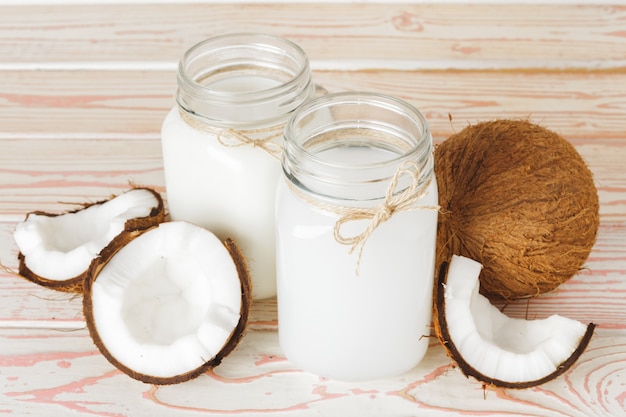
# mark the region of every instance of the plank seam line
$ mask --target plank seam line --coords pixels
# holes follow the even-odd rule
[[[626,70],[626,59],[609,60],[579,60],[575,59],[559,60],[530,60],[526,59],[514,60],[487,60],[436,59],[424,60],[382,59],[344,59],[340,60],[311,60],[311,69],[318,71],[355,71],[368,70],[409,71],[432,70],[575,70]],[[0,62],[0,71],[144,71],[149,72],[176,71],[178,66],[177,61],[100,61],[88,62],[84,61],[60,62]]]

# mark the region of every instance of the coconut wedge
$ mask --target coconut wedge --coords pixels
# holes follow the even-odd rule
[[[84,286],[83,309],[89,331],[97,347],[112,364],[133,378],[151,384],[175,384],[191,379],[215,366],[236,347],[245,330],[251,301],[250,279],[242,255],[230,239],[223,243],[211,232],[186,222],[165,222],[147,231],[121,247],[113,245],[107,246],[107,263],[93,263]]]
[[[479,293],[479,275],[483,265],[471,259],[454,255],[446,272],[446,264],[441,267],[436,296],[435,326],[437,334],[450,357],[456,362],[463,373],[488,385],[511,388],[528,388],[552,380],[569,369],[587,347],[595,328],[594,324],[586,325],[555,314],[545,319],[531,320],[509,318]]]
[[[17,225],[13,236],[19,250],[19,274],[31,281],[46,287],[67,292],[82,292],[83,282],[92,261],[98,262],[100,252],[115,239],[127,241],[140,232],[163,221],[165,216],[164,204],[158,192],[147,188],[134,188],[113,198],[85,206],[79,210],[58,214],[37,211],[27,214],[25,220]]]

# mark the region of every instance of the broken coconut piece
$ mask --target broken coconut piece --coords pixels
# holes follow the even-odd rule
[[[134,188],[113,198],[88,205],[78,210],[59,214],[40,212],[27,213],[25,220],[17,225],[13,236],[18,247],[19,271],[20,275],[38,284],[58,290],[72,292],[81,292],[84,279],[92,261],[97,258],[102,249],[115,239],[129,240],[139,232],[163,221],[165,214],[163,202],[158,192],[147,188]]]
[[[465,257],[453,255],[446,275],[446,265],[442,265],[437,289],[435,319],[436,331],[444,347],[466,376],[471,376],[488,385],[512,388],[527,388],[552,380],[570,368],[582,353],[591,339],[595,325],[587,325],[555,314],[545,319],[531,320],[509,318],[479,293],[479,275],[482,267],[480,263]]]
[[[242,255],[231,240],[222,243],[212,232],[186,222],[178,221],[163,223],[139,236],[122,247],[109,246],[104,250],[115,252],[106,264],[94,264],[86,280],[83,300],[84,313],[89,331],[97,347],[112,364],[130,376],[146,383],[161,384],[179,383],[196,377],[208,369],[218,365],[237,345],[243,334],[247,322],[251,296],[249,276]]]

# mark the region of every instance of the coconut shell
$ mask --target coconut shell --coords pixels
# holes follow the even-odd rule
[[[28,268],[24,254],[18,252],[19,270],[19,275],[27,279],[32,282],[47,288],[64,292],[79,293],[83,292],[83,284],[88,272],[88,268],[77,276],[63,280],[55,280],[39,275]],[[157,205],[146,217],[132,218],[127,220],[124,225],[124,230],[112,240],[122,242],[127,242],[137,235],[138,233],[165,221],[165,210],[162,198],[158,192],[150,188],[136,187],[137,188],[144,189],[153,194],[157,201]],[[96,205],[101,205],[117,197],[112,195],[110,198],[93,203],[85,204],[79,209],[58,213],[51,213],[40,211],[36,211],[26,214],[26,220],[33,214],[52,217],[75,213]],[[107,260],[106,255],[108,252],[104,250],[91,262],[103,262]]]
[[[247,329],[247,325],[249,318],[249,314],[252,307],[253,300],[252,295],[252,280],[244,255],[232,239],[228,238],[224,240],[224,245],[230,254],[235,264],[240,279],[242,299],[242,303],[240,311],[240,320],[228,342],[216,357],[211,361],[211,368],[219,365],[224,357],[228,356],[237,346],[243,337]]]
[[[241,294],[241,304],[239,321],[228,339],[222,348],[214,357],[207,360],[200,366],[187,372],[170,377],[159,377],[138,372],[120,362],[107,349],[96,327],[93,309],[92,295],[92,289],[99,273],[114,256],[127,244],[134,239],[158,226],[148,229],[136,230],[113,241],[102,251],[103,261],[99,262],[92,262],[86,277],[83,290],[83,313],[89,332],[94,344],[107,360],[118,369],[127,375],[141,382],[158,385],[172,385],[188,381],[196,378],[207,371],[219,365],[225,357],[235,350],[245,333],[252,303],[252,288],[251,279],[247,265],[241,251],[232,239],[228,238],[223,242],[235,265],[240,282]]]
[[[570,355],[570,356],[557,366],[555,371],[537,380],[514,382],[499,380],[476,370],[465,360],[459,349],[455,344],[450,335],[445,313],[446,307],[445,287],[447,282],[448,262],[443,262],[440,267],[438,277],[435,283],[435,294],[433,319],[436,336],[440,341],[446,352],[447,356],[453,360],[461,371],[467,378],[471,377],[487,386],[494,387],[517,389],[524,389],[534,387],[545,383],[555,379],[570,369],[585,351],[591,340],[596,327],[595,323],[589,323],[585,333],[576,348]]]
[[[491,300],[512,300],[536,296],[553,290],[580,271],[594,245],[599,225],[599,200],[591,171],[575,148],[558,134],[538,125],[522,120],[497,120],[471,125],[450,137],[435,149],[435,171],[439,189],[439,201],[441,208],[438,224],[437,247],[437,266],[449,260],[453,253],[479,261],[484,267],[480,277],[481,293]]]

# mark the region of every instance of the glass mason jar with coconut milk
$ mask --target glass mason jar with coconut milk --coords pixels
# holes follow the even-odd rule
[[[296,366],[322,376],[342,380],[363,380],[397,375],[412,369],[423,357],[427,349],[430,335],[438,205],[437,186],[433,169],[432,140],[427,122],[420,112],[408,103],[385,95],[355,92],[332,94],[314,99],[298,109],[286,125],[282,164],[284,174],[277,191],[277,266],[279,334],[280,344],[287,358]]]
[[[288,117],[296,108],[313,96],[315,91],[307,56],[299,46],[285,39],[263,34],[229,34],[208,39],[194,46],[185,53],[178,67],[176,105],[167,115],[162,126],[162,145],[166,188],[169,211],[173,220],[184,220],[209,229],[222,239],[229,237],[235,240],[245,256],[251,273],[254,298],[264,298],[276,295],[275,268],[274,219],[276,183],[281,171],[280,159],[283,128]]]

